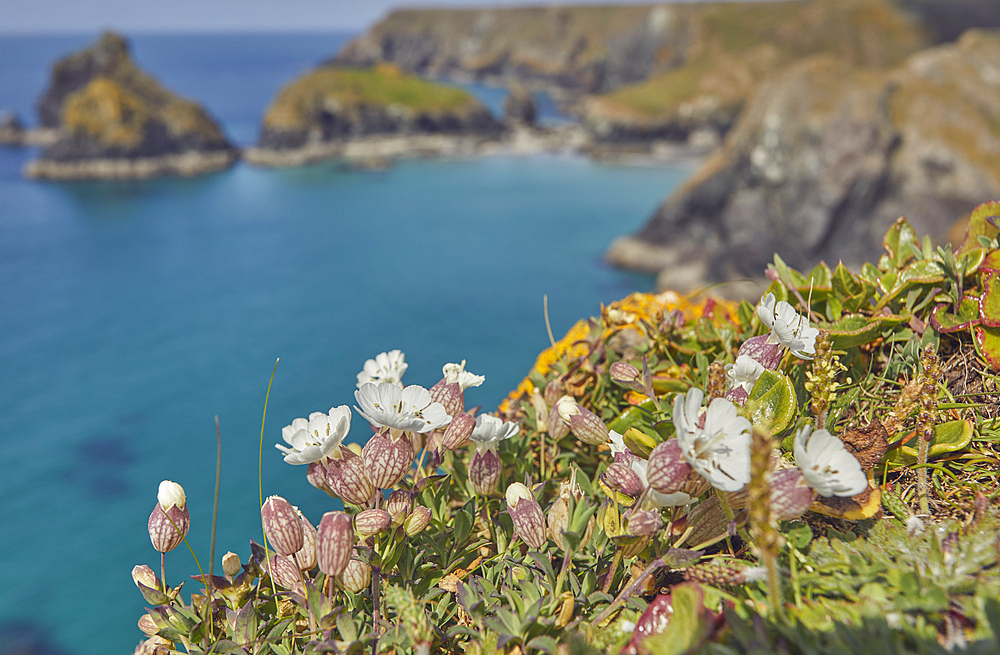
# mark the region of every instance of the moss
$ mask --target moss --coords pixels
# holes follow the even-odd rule
[[[126,90],[112,80],[105,77],[96,77],[83,89],[70,95],[64,104],[62,120],[63,125],[71,134],[87,137],[103,145],[126,148],[137,148],[143,140],[147,123],[151,117],[147,105],[136,95]]]
[[[394,65],[382,64],[372,68],[356,69],[322,68],[296,80],[283,88],[269,109],[265,118],[265,126],[274,129],[294,129],[302,127],[322,108],[333,106],[340,108],[362,105],[395,106],[415,112],[432,112],[441,113],[462,111],[477,106],[475,99],[462,89],[437,84],[403,73]]]

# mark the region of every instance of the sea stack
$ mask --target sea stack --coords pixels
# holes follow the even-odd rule
[[[227,140],[218,125],[203,108],[166,90],[132,61],[127,40],[118,34],[106,31],[94,45],[58,61],[53,68],[51,84],[38,103],[39,121],[42,127],[57,129],[58,137],[39,159],[28,162],[24,174],[30,178],[54,180],[114,179],[141,179],[171,175],[191,176],[225,169],[237,159],[238,152]]]
[[[323,66],[291,82],[281,90],[264,115],[259,147],[246,151],[246,159],[253,163],[276,166],[300,164],[337,157],[362,166],[381,165],[398,157],[431,155],[464,155],[476,152],[483,142],[497,141],[504,127],[472,95],[459,88],[437,84],[405,73],[391,63],[367,67]]]

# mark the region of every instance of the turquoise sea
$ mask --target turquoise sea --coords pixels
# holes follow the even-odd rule
[[[487,377],[485,386],[468,391],[468,403],[493,408],[520,380],[547,343],[541,301],[546,294],[556,335],[608,302],[653,285],[650,279],[613,270],[600,261],[610,239],[639,228],[657,204],[689,172],[681,168],[606,166],[569,156],[503,157],[407,162],[381,172],[350,172],[328,164],[274,171],[241,165],[204,178],[125,183],[38,184],[19,177],[32,150],[0,148],[0,570],[0,653],[103,655],[130,653],[142,637],[135,624],[145,605],[129,576],[133,564],[157,564],[145,530],[160,479],[172,479],[186,487],[193,525],[189,542],[207,569],[214,481],[216,414],[221,422],[223,463],[217,560],[229,549],[247,558],[249,539],[259,536],[257,465],[264,396],[275,359],[279,358],[264,430],[263,494],[283,494],[315,522],[333,503],[305,482],[304,469],[285,465],[273,445],[292,418],[354,402],[355,377],[365,360],[384,350],[402,348],[410,365],[404,381],[429,386],[439,380],[443,363],[467,360],[469,370]],[[179,93],[203,102],[237,144],[254,142],[261,113],[280,85],[333,54],[348,36],[343,34],[133,35],[137,62]],[[0,37],[0,106],[15,110],[31,122],[52,61],[96,38],[90,35]],[[175,585],[197,571],[190,553],[178,549],[167,556],[167,581]],[[503,99],[496,89],[475,89],[495,108]],[[362,439],[368,427],[356,418],[352,438]],[[548,103],[546,118],[560,119]]]

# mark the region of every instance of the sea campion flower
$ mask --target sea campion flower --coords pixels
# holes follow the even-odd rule
[[[361,408],[354,408],[374,426],[388,428],[396,439],[403,431],[423,433],[439,428],[449,423],[451,418],[440,403],[433,402],[428,390],[418,385],[412,385],[402,389],[388,382],[374,383],[361,384],[354,396]]]
[[[231,580],[242,572],[242,564],[239,555],[229,550],[222,558],[222,564],[224,572]]]
[[[601,480],[611,489],[618,491],[633,498],[638,496],[644,490],[646,486],[637,474],[626,464],[612,463],[601,476]]]
[[[282,437],[290,448],[277,443],[275,447],[285,453],[284,461],[294,465],[310,464],[331,456],[335,453],[350,430],[351,412],[349,406],[343,405],[338,407],[331,408],[329,414],[318,412],[312,413],[308,419],[298,418],[282,430]]]
[[[768,342],[774,344],[779,344],[789,349],[793,355],[802,359],[811,359],[811,355],[815,352],[815,342],[819,332],[817,328],[810,327],[807,316],[800,316],[788,302],[776,300],[773,293],[769,293],[762,298],[757,310],[758,316],[771,330]]]
[[[329,460],[326,469],[325,480],[335,496],[341,498],[344,502],[356,505],[366,505],[371,499],[375,492],[375,486],[366,471],[364,460],[348,448],[341,448],[340,457],[334,457]]]
[[[371,581],[372,572],[370,566],[366,563],[358,559],[350,558],[343,572],[335,578],[337,582],[342,588],[355,594],[359,593],[367,589]]]
[[[401,523],[412,511],[414,507],[413,493],[407,490],[396,490],[390,494],[386,501],[385,509],[390,515],[395,523]]]
[[[524,484],[516,482],[508,486],[505,497],[514,526],[516,532],[527,545],[536,550],[541,548],[546,543],[546,521],[539,504],[530,491]]]
[[[750,454],[751,424],[749,420],[738,415],[736,406],[730,401],[723,398],[713,398],[701,422],[700,411],[704,394],[700,389],[691,388],[684,397],[678,396],[674,401],[673,417],[678,441],[683,456],[692,467],[715,487],[726,492],[738,491],[750,480]]]
[[[557,402],[555,407],[562,420],[568,424],[571,431],[583,442],[592,445],[599,445],[607,442],[609,435],[608,429],[596,414],[577,404],[575,400],[568,396],[563,396]]]
[[[424,530],[430,523],[432,516],[431,510],[428,507],[417,505],[413,509],[403,522],[403,528],[408,537],[412,537]]]
[[[445,430],[441,440],[442,447],[448,450],[454,450],[463,445],[469,440],[476,426],[476,419],[471,415],[463,411],[456,414]]]
[[[810,487],[820,495],[826,497],[834,496],[847,497],[860,493],[868,487],[868,481],[857,459],[846,448],[843,442],[825,429],[813,430],[807,424],[795,435],[793,446],[796,462]]]
[[[433,400],[442,404],[448,414],[453,416],[464,411],[464,392],[467,388],[480,386],[485,380],[485,376],[479,376],[465,370],[465,359],[459,364],[452,363],[444,365],[443,370],[444,377],[429,390]]]
[[[608,439],[607,443],[612,454],[614,462],[629,465],[633,460],[639,458],[625,445],[623,435],[613,430],[609,430]]]
[[[729,387],[725,397],[730,400],[741,404],[745,401],[756,382],[766,368],[760,362],[747,355],[738,355],[735,363],[726,365],[726,376]]]
[[[485,376],[479,376],[465,370],[466,361],[462,360],[460,364],[451,363],[443,366],[444,381],[449,384],[458,384],[463,393],[467,388],[480,386],[485,380]]]
[[[481,495],[488,495],[496,489],[502,469],[502,463],[496,451],[499,442],[513,437],[519,433],[519,426],[510,422],[503,422],[500,418],[485,414],[476,417],[475,428],[469,438],[476,443],[476,449],[472,456],[469,466],[468,475],[475,491]]]
[[[405,362],[405,355],[399,349],[378,354],[375,359],[370,359],[365,362],[363,369],[357,376],[357,384],[358,388],[367,383],[377,383],[382,382],[392,384],[400,388],[404,387],[401,378],[409,366]]]
[[[691,502],[692,498],[690,495],[682,491],[667,494],[658,492],[651,487],[648,492],[644,495],[644,499],[642,504],[644,508],[657,508],[681,506],[685,505]],[[650,487],[647,475],[649,466],[649,462],[637,457],[628,464],[632,470],[637,474],[641,481],[644,489]]]
[[[681,447],[677,439],[671,439],[657,445],[650,454],[646,473],[649,486],[655,491],[664,494],[674,494],[680,491],[693,469],[683,456]]]
[[[392,518],[390,514],[384,510],[374,508],[365,510],[357,514],[354,518],[354,527],[357,533],[364,537],[372,536],[388,528],[392,522]]]
[[[295,559],[301,571],[309,571],[317,565],[317,553],[316,549],[317,535],[317,529],[311,523],[301,512],[298,512],[303,534],[303,546],[295,555]]]
[[[159,485],[157,497],[158,501],[148,520],[148,530],[153,548],[162,553],[169,552],[178,546],[183,540],[190,528],[190,514],[186,506],[186,496],[182,487],[178,484],[164,479]]]
[[[776,521],[789,520],[799,517],[813,504],[815,492],[809,487],[803,474],[798,468],[785,468],[772,473],[770,483],[770,503],[772,513]]]
[[[403,478],[413,465],[414,451],[411,439],[406,437],[395,439],[385,431],[373,435],[363,448],[362,455],[365,476],[376,489],[389,489],[393,487]]]

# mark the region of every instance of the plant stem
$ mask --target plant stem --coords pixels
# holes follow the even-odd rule
[[[643,581],[661,567],[664,566],[663,559],[657,558],[634,580],[620,592],[613,602],[597,617],[592,621],[592,625],[598,626],[614,612],[635,590]]]
[[[379,630],[380,614],[381,578],[382,571],[381,566],[372,566],[372,586],[373,618],[373,632],[378,634]],[[378,639],[373,640],[372,649],[372,655],[378,655]]]
[[[165,574],[165,552],[161,552],[161,591],[166,594],[167,588]]]
[[[297,553],[292,553],[292,559],[298,572],[300,581],[302,584],[305,603],[309,620],[310,634],[315,633],[316,626],[313,611],[309,601],[309,590],[305,578],[299,565]]]
[[[608,593],[618,566],[622,558],[621,549],[620,547],[616,547],[612,562],[603,585],[602,590],[604,593]]]

